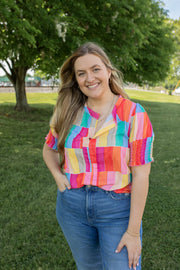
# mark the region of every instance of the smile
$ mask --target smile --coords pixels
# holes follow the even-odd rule
[[[87,86],[87,88],[92,89],[96,88],[99,84],[100,83],[95,83],[97,84]]]

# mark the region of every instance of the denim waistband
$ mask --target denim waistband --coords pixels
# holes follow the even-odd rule
[[[89,190],[94,191],[98,191],[98,190],[102,191],[106,193],[110,193],[115,191],[113,190],[106,190],[97,186],[89,185],[85,185],[82,187],[81,188],[87,191]],[[129,195],[131,194],[129,193],[123,193]]]

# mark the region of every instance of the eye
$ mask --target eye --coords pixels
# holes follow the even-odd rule
[[[77,74],[79,75],[77,76],[81,77],[86,73],[82,72]]]
[[[95,68],[94,67],[93,72],[97,72],[101,70],[99,68]]]

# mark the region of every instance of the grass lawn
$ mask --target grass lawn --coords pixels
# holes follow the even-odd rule
[[[0,269],[5,270],[72,270],[76,269],[70,250],[58,225],[55,214],[56,194],[56,185],[42,159],[42,149],[44,142],[44,138],[48,131],[49,120],[53,110],[57,94],[42,94],[28,93],[28,100],[33,110],[28,113],[23,112],[18,113],[13,110],[15,103],[14,94],[6,93],[0,93],[0,179],[1,183],[0,204],[0,215],[1,219],[0,238],[1,253],[0,262]],[[179,241],[178,237],[179,227],[179,182],[180,170],[179,166],[180,134],[180,97],[170,96],[155,93],[130,90],[128,92],[131,99],[140,102],[148,112],[154,128],[155,133],[154,156],[155,161],[152,165],[150,180],[150,190],[143,220],[144,228],[142,270],[178,270],[180,265],[179,258]]]

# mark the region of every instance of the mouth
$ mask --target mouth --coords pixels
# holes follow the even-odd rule
[[[87,88],[90,89],[94,89],[99,86],[99,83],[96,83],[92,85],[88,85]]]

